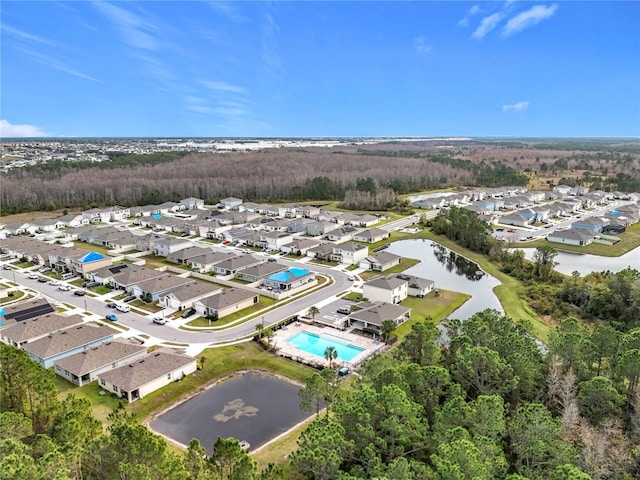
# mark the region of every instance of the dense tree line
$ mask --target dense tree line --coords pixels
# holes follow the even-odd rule
[[[437,234],[443,235],[459,244],[461,246],[480,253],[488,254],[496,242],[491,235],[492,231],[490,226],[483,220],[479,217],[477,213],[470,210],[453,206],[442,210],[435,218],[429,222],[432,231]]]
[[[285,480],[282,468],[271,465],[260,473],[255,462],[236,440],[219,438],[214,445],[213,454],[208,456],[197,440],[193,440],[185,454],[173,452],[162,437],[153,433],[122,407],[110,413],[106,426],[92,416],[90,401],[70,395],[60,402],[57,398],[58,392],[53,381],[55,375],[52,370],[46,370],[29,358],[26,351],[0,343],[0,364],[2,368],[2,381],[0,385],[0,401],[3,409],[0,415],[0,470],[2,478],[8,480],[114,480]]]
[[[448,323],[449,344],[441,349],[436,342],[438,331],[430,322],[417,323],[392,355],[377,356],[368,361],[360,378],[348,394],[333,397],[330,413],[319,415],[299,438],[299,449],[291,455],[291,467],[306,479],[400,478],[409,480],[454,479],[632,479],[640,473],[640,454],[637,450],[640,427],[638,384],[640,360],[636,333],[627,334],[614,352],[605,332],[583,332],[583,340],[572,335],[576,328],[570,319],[558,329],[551,352],[541,349],[529,332],[529,325],[512,321],[489,309],[464,322],[453,320]],[[575,373],[577,359],[569,357],[580,341],[591,342],[591,350],[585,342],[578,378]],[[595,345],[602,345],[602,356],[592,354]],[[609,378],[604,372],[618,372]]]

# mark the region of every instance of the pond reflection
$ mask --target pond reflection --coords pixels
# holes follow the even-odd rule
[[[448,272],[453,272],[458,275],[462,276],[471,281],[478,281],[484,276],[484,272],[480,270],[478,265],[453,251],[439,244],[432,242],[433,254],[438,261],[445,267]]]

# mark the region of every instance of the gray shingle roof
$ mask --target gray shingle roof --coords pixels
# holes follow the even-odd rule
[[[65,316],[57,313],[52,313],[43,315],[10,325],[2,329],[2,335],[15,342],[18,343],[43,335],[82,323],[82,317],[78,315]]]
[[[399,278],[395,276],[391,275],[392,276],[380,277],[376,278],[365,283],[365,285],[379,288],[387,290],[393,290],[403,284],[408,282],[407,280]]]
[[[94,323],[84,323],[84,324],[68,328],[54,333],[24,345],[24,349],[42,359],[46,359],[54,356],[74,349],[84,345],[104,339],[106,340],[112,337],[116,331],[108,327]]]
[[[216,310],[220,310],[236,304],[253,297],[257,295],[252,292],[238,288],[232,287],[222,292],[203,299],[201,301],[207,308],[211,308]]]
[[[142,351],[146,351],[146,347],[132,343],[127,340],[121,339],[114,339],[113,341],[107,342],[83,351],[55,361],[55,365],[79,377],[105,366],[121,361],[133,355]]]
[[[110,384],[118,386],[120,390],[131,391],[141,387],[152,381],[164,376],[171,372],[185,367],[196,360],[194,358],[164,349],[159,349],[141,359],[128,364],[98,375],[98,378],[104,380]]]

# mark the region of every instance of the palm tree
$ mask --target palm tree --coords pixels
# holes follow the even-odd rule
[[[264,327],[263,323],[257,323],[255,327],[256,331],[258,331],[259,336],[259,340],[261,340],[262,336],[263,329]]]
[[[315,317],[320,311],[316,306],[312,306],[308,308],[307,314],[312,317],[313,323],[315,323]]]
[[[384,342],[387,343],[396,327],[395,321],[391,320],[384,320],[381,325],[380,330],[381,335]]]
[[[333,346],[329,346],[324,350],[324,355],[325,359],[329,362],[329,367],[327,368],[331,369],[332,367],[332,362],[337,358],[338,354],[337,349]]]

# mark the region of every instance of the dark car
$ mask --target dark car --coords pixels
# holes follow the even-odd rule
[[[45,283],[49,280],[45,277],[39,277],[37,281],[41,283]]]
[[[196,313],[196,310],[192,308],[192,309],[185,311],[181,316],[181,318],[187,318],[190,316],[191,316]]]
[[[83,296],[87,293],[83,290],[75,290],[74,293],[74,295],[81,296]]]
[[[113,302],[111,302],[107,304],[107,307],[110,308],[116,308],[117,304]]]
[[[112,321],[117,321],[117,316],[113,314],[109,314],[105,316],[106,319]]]
[[[126,297],[125,298],[121,300],[126,303],[130,302],[136,299],[136,297],[135,295],[131,295]]]

